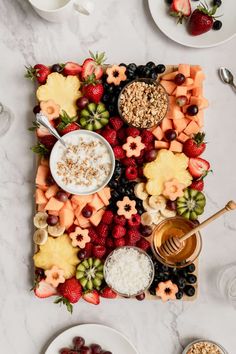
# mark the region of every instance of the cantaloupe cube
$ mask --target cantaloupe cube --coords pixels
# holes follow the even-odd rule
[[[72,202],[79,205],[80,204],[84,204],[84,205],[89,203],[91,202],[93,198],[93,194],[91,195],[85,195],[83,196],[73,195],[71,199]]]
[[[45,208],[45,210],[52,210],[59,211],[64,205],[64,203],[60,201],[53,197],[48,201],[48,202]]]
[[[44,204],[48,202],[47,198],[45,196],[44,192],[40,189],[36,189],[35,196],[35,200],[36,204]]]
[[[197,87],[201,87],[204,79],[205,79],[205,73],[204,75],[203,71],[198,71],[195,76],[193,86],[194,84],[194,88]]]
[[[73,224],[75,216],[73,210],[63,208],[59,211],[59,215],[60,225],[63,226],[67,229]]]
[[[191,136],[193,134],[195,134],[199,132],[200,130],[199,126],[198,125],[195,121],[191,121],[185,129],[184,132],[185,134]]]
[[[188,137],[190,136],[188,136],[182,132],[178,135],[177,140],[180,141],[182,143],[183,143],[190,138]]]
[[[173,111],[171,109],[170,107],[165,117],[167,119],[172,120],[173,118],[173,113],[172,115]]]
[[[164,141],[155,141],[155,148],[158,149],[168,149],[169,147],[169,143]]]
[[[110,200],[111,196],[111,191],[110,187],[105,187],[104,189],[104,193],[105,193],[108,200]]]
[[[55,216],[59,216],[59,211],[52,210],[48,210],[48,214],[51,215]]]
[[[190,100],[190,104],[194,104],[197,105],[199,110],[201,110],[206,108],[210,105],[209,104],[208,100],[204,97],[198,96],[200,97],[192,96]]]
[[[180,107],[177,106],[176,105],[172,111],[173,120],[174,119],[180,119],[184,118],[184,116],[183,112],[182,112]]]
[[[108,206],[109,204],[109,200],[107,199],[106,192],[105,193],[103,188],[102,190],[98,191],[97,193],[99,197],[105,206]]]
[[[79,225],[78,220],[76,218],[74,221],[74,225],[80,226]]]
[[[67,200],[64,204],[63,208],[61,209],[65,209],[74,210],[74,207],[73,209],[72,204],[70,200]]]
[[[86,204],[79,204],[81,205],[77,205],[77,207],[74,211],[76,217],[78,220],[81,214],[82,209],[84,208]]]
[[[49,159],[45,157],[41,157],[40,161],[40,165],[47,166],[49,166]]]
[[[59,189],[58,185],[55,184],[50,186],[49,187],[45,193],[46,198],[49,199],[50,199],[50,198],[55,196]]]
[[[173,125],[172,127],[172,120],[165,117],[162,121],[161,124],[161,128],[163,132],[164,132],[169,129],[172,129]]]
[[[45,192],[47,191],[49,187],[46,185],[36,185],[37,188]]]
[[[187,96],[187,87],[183,86],[177,86],[175,95],[177,96],[175,97],[183,96]]]
[[[37,211],[40,212],[45,211],[45,209],[46,203],[42,204],[38,204],[37,207]]]
[[[170,142],[170,145],[169,150],[173,152],[182,152],[183,148],[183,144],[175,140],[174,140]]]
[[[200,110],[202,111],[199,111],[196,117],[196,120],[195,120],[199,127],[202,128],[204,125],[204,111]]]
[[[173,125],[175,130],[179,133],[183,131],[187,126],[189,124],[190,120],[185,118],[181,118],[183,119],[173,120]]]
[[[195,79],[196,74],[198,71],[202,71],[202,70],[201,66],[197,65],[192,65],[190,68],[190,77],[194,79]]]
[[[88,204],[96,211],[104,207],[104,203],[103,202],[96,193],[95,195],[94,193],[92,201]]]
[[[77,222],[79,226],[84,228],[89,227],[90,223],[88,218],[85,218],[82,214],[78,215],[76,215],[76,212],[75,214],[77,221]]]
[[[73,210],[77,209],[78,205],[78,204],[73,202],[72,200],[71,203]]]
[[[202,85],[201,87],[197,87],[192,89],[192,95],[198,97],[198,96],[202,96],[203,94],[203,90]]]
[[[169,95],[169,103],[170,109],[171,107],[176,105],[176,96],[175,95],[171,95],[170,97]],[[175,91],[176,91],[178,87],[177,87]]]
[[[190,77],[190,65],[188,64],[179,64],[178,69],[179,73],[183,74],[186,78]]]
[[[190,86],[191,87],[192,87],[194,83],[194,80],[191,78],[187,78],[184,83],[183,86],[187,87],[188,91]]]
[[[49,174],[49,170],[50,171],[48,166],[39,165],[37,171],[35,183],[38,185],[47,185],[47,178]]]
[[[171,72],[162,76],[162,80],[164,80],[171,81],[175,79],[175,76],[180,72],[176,71],[172,71],[174,72]]]
[[[91,223],[95,226],[97,226],[100,222],[105,211],[104,209],[100,209],[100,210],[93,214],[91,218],[89,219]]]
[[[160,82],[163,87],[164,87],[168,94],[168,95],[172,95],[172,94],[174,91],[176,87],[176,84],[171,81],[164,80],[160,80],[162,81]]]
[[[91,225],[91,224],[88,219],[84,218],[87,220],[81,221],[80,219],[79,226],[81,227],[85,229],[85,228],[89,228]]]
[[[152,133],[158,140],[162,140],[164,136],[164,134],[160,126],[157,126],[153,132]]]

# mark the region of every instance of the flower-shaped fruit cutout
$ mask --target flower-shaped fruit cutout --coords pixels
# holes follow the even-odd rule
[[[46,278],[45,281],[51,285],[56,288],[60,283],[64,283],[65,281],[64,273],[65,273],[63,269],[60,269],[56,266],[54,266],[50,269],[45,271]]]
[[[125,196],[122,201],[118,201],[117,204],[118,209],[117,214],[121,216],[122,214],[126,219],[130,219],[132,216],[133,215],[137,213],[137,211],[135,207],[136,206],[136,202],[134,200],[130,200],[127,196]]]
[[[159,283],[156,289],[156,295],[160,297],[161,297],[162,301],[167,302],[165,301],[171,300],[175,300],[176,298],[176,293],[178,292],[178,288],[176,284],[172,283],[172,281],[168,280],[169,281],[161,282]]]
[[[182,197],[184,193],[184,191],[183,191],[186,187],[186,186],[178,181],[178,179],[174,178],[170,180],[165,182],[164,183],[163,195],[168,198],[172,201],[176,200],[178,197]]]
[[[75,231],[69,234],[69,235],[72,240],[72,246],[74,247],[78,247],[82,249],[86,247],[85,246],[89,241],[90,243],[90,238],[88,235],[88,231],[87,229],[83,229],[79,227],[76,227]]]
[[[126,73],[125,75],[126,69],[126,67],[122,66],[114,65],[112,66],[107,68],[106,72],[107,76],[107,83],[116,85],[120,85],[121,81],[125,81],[127,78]]]
[[[43,114],[50,120],[52,120],[59,117],[60,113],[60,106],[57,104],[52,100],[47,100],[49,101],[41,101],[40,103],[40,107]]]
[[[136,156],[134,157],[139,157],[141,153],[141,152],[145,147],[145,143],[144,145],[141,141],[141,137],[140,136],[136,136],[135,138],[131,136],[129,136],[126,141],[126,143],[122,146],[123,148],[126,152],[126,156],[129,157]]]

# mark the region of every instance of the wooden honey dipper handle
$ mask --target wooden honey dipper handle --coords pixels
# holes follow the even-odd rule
[[[236,203],[233,201],[229,201],[224,208],[220,210],[216,213],[214,214],[199,225],[178,239],[182,242],[184,241],[203,228],[216,219],[225,213],[225,212],[230,211],[236,209]]]

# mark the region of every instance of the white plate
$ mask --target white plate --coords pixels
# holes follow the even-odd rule
[[[176,24],[176,19],[168,14],[168,6],[164,0],[149,0],[149,5],[150,11],[154,20],[156,24],[163,33],[171,39],[176,42],[183,45],[191,47],[200,48],[204,48],[216,46],[221,44],[233,38],[236,34],[236,19],[235,15],[236,11],[236,0],[222,0],[222,4],[217,11],[216,16],[224,15],[218,19],[221,20],[223,24],[221,30],[217,31],[212,30],[202,35],[198,36],[191,36],[187,31],[186,25],[182,24]],[[192,1],[190,0],[192,9],[193,10],[199,5],[200,1]],[[210,0],[205,1],[209,4],[211,4]]]
[[[65,331],[58,336],[49,346],[45,353],[46,354],[59,354],[61,349],[64,347],[70,347],[72,343],[74,337],[81,336],[85,339],[86,345],[91,345],[89,344],[95,343],[99,344],[102,348],[102,349],[110,351],[114,354],[138,354],[138,352],[135,348],[124,335],[117,331],[111,328],[102,325],[96,324],[83,324],[71,328]]]

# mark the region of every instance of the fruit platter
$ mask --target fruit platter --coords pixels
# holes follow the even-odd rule
[[[206,201],[204,189],[205,178],[210,170],[210,163],[201,156],[206,147],[204,140],[204,111],[209,105],[203,93],[204,72],[200,66],[187,64],[167,65],[149,62],[144,65],[130,64],[105,64],[105,54],[91,53],[82,63],[69,62],[50,66],[38,64],[28,68],[26,76],[37,82],[36,94],[37,104],[33,109],[35,120],[29,130],[35,132],[37,143],[31,150],[38,155],[35,185],[35,207],[33,241],[36,247],[33,259],[35,268],[33,291],[38,298],[53,297],[55,303],[65,304],[71,313],[73,305],[81,299],[98,306],[100,299],[135,298],[140,301],[145,299],[180,300],[191,300],[197,297],[197,261],[201,248],[201,235],[194,235],[184,251],[175,258],[163,260],[158,253],[158,242],[167,237],[167,231],[178,233],[179,220],[187,231],[199,223],[198,218],[203,214]],[[38,123],[37,119],[40,115],[44,116],[62,139],[63,144],[46,128]]]

